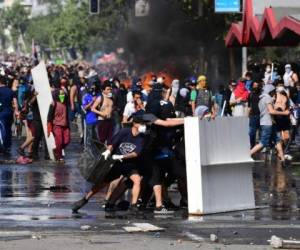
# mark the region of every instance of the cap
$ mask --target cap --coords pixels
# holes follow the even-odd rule
[[[290,64],[286,64],[285,67],[286,68],[291,68],[291,65]]]
[[[206,81],[206,76],[202,75],[200,75],[197,80],[198,82],[202,81]]]

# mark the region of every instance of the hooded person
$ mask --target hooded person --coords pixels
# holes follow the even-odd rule
[[[70,131],[68,119],[68,112],[67,97],[63,89],[59,89],[54,91],[53,96],[54,102],[50,105],[48,114],[47,125],[47,136],[49,137],[52,132],[55,139],[56,148],[54,150],[55,159],[59,162],[63,163],[64,161],[63,155],[63,151],[67,146],[70,142]]]
[[[132,85],[131,89],[127,94],[127,103],[133,102],[133,92],[141,92],[142,90],[142,80],[139,78],[133,78],[132,81]]]
[[[240,81],[237,86],[232,93],[230,99],[230,104],[233,108],[232,115],[235,116],[246,116],[247,114],[247,103],[249,95],[249,91],[246,89],[245,84],[243,81]]]
[[[178,79],[174,79],[172,82],[171,87],[171,94],[169,99],[171,103],[175,106],[176,99],[180,86],[180,81]]]
[[[282,115],[287,116],[290,114],[289,110],[282,111],[278,111],[274,109],[274,97],[276,93],[276,88],[272,84],[268,84],[264,86],[262,95],[260,97],[259,103],[260,117],[261,137],[259,143],[251,149],[251,155],[253,155],[260,151],[265,147],[270,146],[270,143],[275,143],[277,151],[280,161],[284,162],[284,157],[281,140],[279,135],[277,132],[276,127],[273,123],[273,116],[280,116]]]
[[[294,73],[290,64],[286,64],[285,67],[285,73],[283,77],[284,85],[285,88],[294,87],[296,82],[298,82],[298,77],[296,73]]]
[[[153,88],[148,97],[147,105],[146,106],[146,112],[149,113],[159,116],[160,112],[160,101],[162,100],[163,86],[160,84],[154,84]]]

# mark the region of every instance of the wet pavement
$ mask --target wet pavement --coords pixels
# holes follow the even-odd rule
[[[257,164],[253,170],[256,205],[260,208],[254,210],[242,211],[229,213],[210,215],[188,219],[186,211],[182,210],[177,211],[174,217],[155,218],[151,212],[146,212],[137,218],[128,216],[120,211],[114,218],[105,218],[105,214],[101,206],[105,194],[104,190],[98,194],[83,208],[80,214],[75,215],[71,214],[71,204],[81,198],[91,186],[81,176],[76,166],[78,157],[82,150],[78,138],[66,149],[66,164],[58,164],[48,161],[41,160],[28,165],[17,165],[12,162],[16,157],[14,147],[12,151],[14,156],[8,157],[0,156],[0,219],[1,231],[29,230],[35,232],[47,232],[52,231],[80,233],[82,225],[91,225],[90,232],[95,234],[126,235],[122,227],[130,225],[134,222],[147,222],[165,228],[165,232],[160,233],[159,237],[165,237],[174,239],[183,238],[196,241],[203,238],[208,239],[211,234],[216,234],[220,242],[226,244],[267,244],[267,241],[273,234],[287,239],[292,238],[300,239],[300,158],[297,154],[292,163],[284,168],[273,159],[268,159],[268,164]],[[178,196],[177,192],[171,192],[171,196],[178,202]],[[155,233],[147,233],[152,237],[156,237]],[[19,141],[14,141],[14,146],[18,145]]]

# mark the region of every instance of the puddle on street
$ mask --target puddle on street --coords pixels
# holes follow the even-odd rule
[[[81,177],[76,167],[76,156],[72,156],[65,166],[58,166],[48,163],[41,165],[33,164],[29,166],[9,165],[1,165],[0,172],[0,203],[5,206],[0,210],[0,220],[14,220],[18,221],[27,220],[33,221],[56,220],[74,220],[89,219],[93,220],[100,216],[104,217],[102,208],[100,208],[99,199],[104,197],[103,193],[96,195],[97,206],[93,200],[94,205],[88,204],[86,208],[90,209],[93,205],[95,210],[89,210],[82,214],[71,214],[70,208],[72,203],[81,197],[83,193],[89,189],[89,185]],[[300,159],[294,158],[295,164],[283,167],[273,159],[268,159],[265,165],[254,166],[253,173],[256,205],[264,207],[260,209],[222,214],[205,216],[201,219],[208,220],[263,220],[300,220],[299,210],[300,206],[300,163]],[[45,207],[45,204],[49,203],[47,216],[36,211],[37,215],[32,212],[24,215],[20,210],[15,211],[13,207],[10,214],[6,214],[5,205],[9,208],[10,204],[15,204],[26,207],[34,201],[41,206]],[[187,219],[187,213],[180,210],[175,213],[175,220]],[[146,212],[140,219],[153,220],[153,212]],[[121,219],[126,219],[129,217],[120,213],[114,218]],[[178,194],[174,195],[175,204],[179,203],[180,198]],[[57,206],[61,206],[64,212],[56,212]],[[167,216],[165,219],[170,220]]]

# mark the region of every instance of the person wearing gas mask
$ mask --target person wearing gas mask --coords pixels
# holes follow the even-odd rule
[[[94,102],[91,109],[98,117],[98,131],[99,141],[104,144],[107,143],[108,145],[111,141],[113,133],[113,123],[112,114],[113,110],[112,89],[111,82],[107,81],[103,83],[102,90],[102,95],[99,95]]]
[[[67,97],[63,89],[60,89],[53,92],[54,102],[50,106],[48,114],[47,125],[48,131],[47,136],[49,137],[52,132],[55,139],[56,148],[54,150],[55,159],[60,163],[64,163],[63,151],[67,146],[70,142],[70,131],[68,118],[68,114]]]
[[[284,87],[287,88],[294,87],[296,82],[298,82],[299,79],[298,78],[297,74],[293,72],[290,64],[286,64],[285,67],[285,73],[283,77],[284,83]]]
[[[272,74],[272,68],[271,64],[267,64],[265,69],[264,78],[263,80],[265,85],[268,84],[272,84],[274,80]]]
[[[85,114],[86,133],[85,138],[85,147],[89,146],[91,142],[92,139],[97,139],[98,137],[98,133],[97,129],[98,119],[97,115],[91,109],[99,94],[97,91],[95,83],[91,83],[87,88],[87,93],[83,96],[82,101],[82,109],[84,110]]]
[[[144,145],[144,138],[143,134],[147,133],[146,132],[146,126],[144,120],[140,117],[136,117],[133,119],[132,128],[124,128],[119,131],[119,133],[114,136],[112,140],[112,143],[108,145],[106,151],[102,153],[102,157],[107,161],[110,157],[116,161],[114,165],[106,177],[104,182],[97,184],[92,188],[90,192],[86,194],[84,198],[75,203],[72,208],[73,212],[76,212],[88,202],[88,200],[102,188],[107,185],[111,182],[123,176],[128,178],[133,182],[132,191],[131,206],[131,210],[137,210],[137,202],[139,197],[141,185],[141,181],[139,161],[139,156],[143,149]]]

